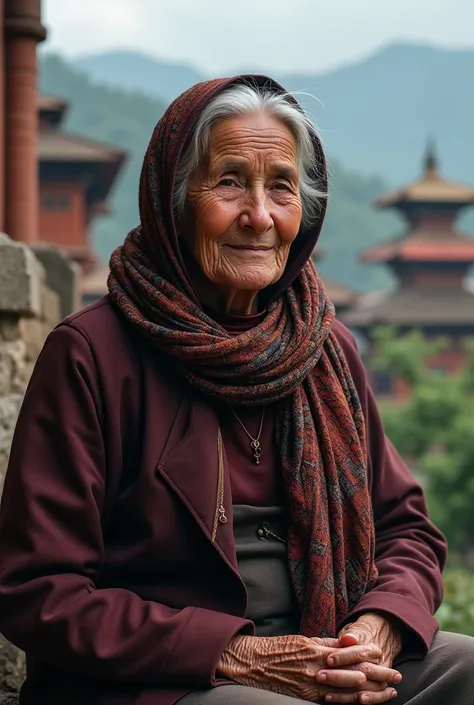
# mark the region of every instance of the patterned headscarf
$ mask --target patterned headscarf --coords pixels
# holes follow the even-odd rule
[[[322,204],[320,222],[309,231],[298,235],[292,246],[287,268],[280,282],[265,291],[267,309],[263,320],[249,331],[233,336],[202,310],[183,262],[175,227],[173,201],[174,182],[178,160],[206,103],[234,82],[250,81],[283,93],[282,87],[266,77],[247,76],[233,79],[223,79],[197,84],[174,101],[156,126],[145,157],[140,183],[140,225],[129,233],[125,241],[112,255],[109,294],[126,319],[171,360],[178,374],[191,386],[211,398],[234,405],[263,405],[283,399],[276,429],[288,509],[288,559],[291,578],[301,610],[301,633],[308,636],[334,636],[339,623],[373,585],[376,578],[374,559],[374,525],[367,473],[367,454],[364,421],[360,402],[343,352],[331,329],[334,312],[310,258],[322,225],[325,210]],[[320,184],[326,185],[325,161],[320,143],[315,138],[314,147]]]

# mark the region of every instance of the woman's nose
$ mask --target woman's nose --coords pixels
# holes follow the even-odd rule
[[[252,230],[257,234],[263,234],[273,227],[273,220],[268,207],[268,201],[265,192],[252,195],[241,215],[240,220],[241,227]]]

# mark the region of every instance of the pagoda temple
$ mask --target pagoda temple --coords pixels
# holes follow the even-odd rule
[[[91,271],[97,265],[90,239],[90,226],[94,216],[108,213],[107,198],[125,159],[123,151],[93,140],[63,131],[62,125],[68,106],[66,102],[50,96],[39,95],[37,104],[39,123],[38,152],[39,164],[39,240],[58,246],[80,265],[84,275]]]
[[[456,227],[455,222],[459,213],[468,206],[474,205],[474,188],[444,178],[440,173],[434,147],[429,145],[421,178],[396,191],[383,196],[376,203],[381,208],[395,208],[404,218],[408,228],[403,235],[364,252],[361,258],[364,262],[387,265],[397,279],[394,290],[360,296],[352,310],[343,315],[343,321],[357,334],[361,335],[367,344],[367,366],[370,373],[370,359],[373,352],[371,341],[371,330],[380,325],[393,325],[402,333],[417,328],[428,337],[447,336],[451,346],[432,363],[441,372],[454,371],[463,361],[462,338],[474,334],[474,294],[467,284],[468,270],[474,262],[474,241]],[[397,381],[372,372],[371,379],[376,393],[396,396],[400,391]]]

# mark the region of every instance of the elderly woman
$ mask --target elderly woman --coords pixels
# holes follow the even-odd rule
[[[327,186],[323,152],[314,127],[295,101],[269,78],[246,76],[196,85],[176,100],[158,123],[146,155],[140,183],[140,224],[112,256],[108,296],[65,320],[51,333],[37,362],[18,422],[4,493],[0,527],[0,631],[28,654],[28,676],[21,694],[21,705],[295,705],[299,702],[382,703],[392,700],[409,705],[471,705],[474,701],[474,639],[439,633],[433,614],[441,602],[445,542],[428,519],[420,488],[386,438],[352,336],[337,320],[310,259],[324,219]]]

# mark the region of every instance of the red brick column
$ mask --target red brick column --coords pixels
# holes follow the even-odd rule
[[[37,60],[36,53],[37,43],[45,38],[46,32],[41,23],[41,0],[5,0],[5,94],[6,104],[5,127],[5,230],[13,239],[29,243],[38,240],[38,202],[39,194],[37,148],[38,130],[37,103]]]

